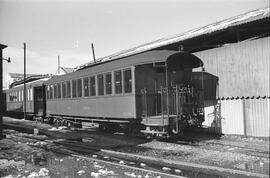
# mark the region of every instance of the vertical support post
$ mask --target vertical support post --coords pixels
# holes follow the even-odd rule
[[[179,126],[178,128],[179,124],[179,96],[178,89],[178,85],[176,85],[176,90],[175,88],[176,92],[175,90],[176,104],[176,132],[179,133]]]
[[[23,96],[24,102],[24,118],[25,120],[27,116],[26,115],[26,43],[23,43],[24,47],[24,98]]]
[[[5,103],[1,101],[3,101],[3,90],[2,92],[3,85],[2,87],[3,79],[3,69],[2,62],[3,58],[2,54],[2,50],[7,47],[7,46],[0,44],[0,139],[4,138],[2,130],[3,128],[3,103]]]
[[[246,111],[245,107],[246,107],[245,99],[242,100],[243,108],[243,126],[244,136],[247,137],[247,133],[246,122]]]
[[[201,87],[203,91],[204,85],[204,72],[205,70],[203,66],[202,67],[201,71],[202,77],[202,87]]]
[[[161,85],[161,110],[162,122],[163,126],[164,124],[164,102],[163,104],[164,100],[163,95],[164,97],[163,92],[163,88]]]
[[[145,103],[146,115],[146,122],[148,125],[148,111],[147,98],[147,91],[145,87],[144,89],[144,99]]]
[[[169,123],[169,113],[170,115],[169,110],[169,106],[170,108],[169,103],[169,86],[168,82],[169,84],[168,79],[168,73],[167,60],[165,63],[166,78],[166,90],[167,98],[166,96],[167,104],[167,118]],[[164,126],[164,118],[162,121],[162,122]]]
[[[58,74],[60,74],[60,56],[58,54]]]

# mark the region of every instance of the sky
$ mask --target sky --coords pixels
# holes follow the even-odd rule
[[[61,66],[66,67],[75,67],[87,62],[92,61],[91,43],[94,43],[96,58],[112,54],[119,51],[130,48],[165,37],[169,37],[178,34],[253,10],[266,7],[269,7],[269,0],[0,0],[0,43],[9,46],[3,52],[3,57],[11,57],[11,63],[3,62],[3,71],[4,77],[3,86],[7,85],[6,77],[8,73],[23,73],[23,43],[26,43],[27,53],[26,51],[27,63],[26,67],[27,73],[36,74],[54,74],[57,69],[57,57],[60,56]]]

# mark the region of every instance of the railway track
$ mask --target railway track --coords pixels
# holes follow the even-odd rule
[[[134,162],[134,160],[125,159],[116,157],[109,155],[111,156],[104,155],[104,153],[100,151],[100,149],[93,147],[85,146],[76,141],[66,140],[53,140],[37,139],[33,137],[28,136],[27,138],[40,141],[45,142],[48,144],[55,144],[65,148],[72,151],[72,152],[63,151],[63,149],[51,148],[37,145],[33,145],[31,146],[37,147],[60,154],[70,156],[81,159],[86,160],[98,162],[113,165],[111,166],[116,166],[129,169],[136,170],[150,174],[155,175],[157,175],[154,177],[167,177],[171,178],[180,177],[186,177],[186,175],[184,176],[180,174],[184,174],[178,169],[166,167],[159,165],[150,165],[146,163],[139,162]]]
[[[164,141],[166,142],[192,146],[202,146],[205,148],[203,149],[214,150],[218,149],[214,146],[220,146],[222,149],[227,148],[227,151],[232,152],[244,153],[251,156],[254,156],[262,158],[269,158],[269,151],[264,151],[260,149],[253,148],[242,146],[235,144],[229,144],[231,143],[226,144],[218,142],[212,141],[208,141],[192,139],[184,139],[186,140],[181,140],[176,142],[172,141]]]
[[[221,177],[225,176],[221,174],[213,175],[210,173],[205,173],[197,171],[193,171],[181,169],[181,174],[174,170],[179,170],[179,167],[166,167],[160,164],[152,164],[146,163],[147,167],[143,167],[138,163],[134,163],[134,159],[126,159],[122,157],[115,156],[104,156],[105,154],[101,150],[101,148],[91,146],[87,146],[80,141],[68,140],[59,139],[57,140],[49,140],[42,138],[37,138],[30,136],[23,136],[31,139],[45,142],[49,144],[53,144],[65,149],[57,149],[50,147],[40,147],[42,148],[59,154],[73,156],[82,156],[90,160],[98,160],[106,162],[109,162],[118,166],[124,166],[119,162],[124,161],[125,165],[139,170],[150,171],[156,172],[164,174],[164,177],[168,177],[168,175],[176,176],[180,176],[195,177],[199,174],[205,177],[211,176],[212,177]],[[216,144],[222,146],[233,146],[229,144],[215,143],[203,141],[201,142],[207,145],[208,144]],[[197,142],[192,142],[189,140],[184,141],[177,144],[193,145]],[[249,152],[257,152],[251,149],[250,149]],[[262,156],[266,156],[264,152],[263,154]],[[102,133],[105,134],[107,133]]]

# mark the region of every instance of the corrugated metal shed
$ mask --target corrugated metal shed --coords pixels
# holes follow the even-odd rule
[[[218,96],[215,98],[240,97],[266,96],[269,97],[270,85],[270,50],[270,37],[264,38],[236,43],[224,46],[225,47],[216,48],[195,53],[204,63],[205,71],[213,75],[218,77]]]
[[[246,136],[265,137],[269,137],[270,135],[270,125],[269,127],[270,121],[269,122],[270,114],[270,99],[255,99],[251,100],[244,100],[245,120],[246,132]]]
[[[202,27],[171,37],[167,38],[163,38],[149,43],[145,44],[126,50],[124,50],[114,54],[97,59],[97,63],[101,63],[106,61],[113,60],[133,55],[147,51],[157,49],[164,46],[176,43],[201,36],[219,31],[227,30],[227,29],[236,27],[245,24],[254,22],[262,19],[269,18],[270,15],[269,8],[265,8],[263,9],[255,10],[247,13],[224,20]],[[76,67],[75,70],[78,70],[88,66],[95,65],[95,63],[91,62],[84,64]]]

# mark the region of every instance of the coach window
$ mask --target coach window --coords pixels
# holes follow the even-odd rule
[[[31,88],[30,91],[30,100],[33,100],[33,88]]]
[[[131,93],[132,91],[132,84],[131,73],[131,69],[126,69],[128,70],[124,70],[124,89],[125,93]]]
[[[10,100],[13,101],[14,101],[14,92],[12,92]]]
[[[19,89],[18,94],[18,101],[21,101],[21,91]]]
[[[10,93],[9,96],[9,101],[12,102],[13,100],[13,93]]]
[[[76,80],[72,80],[72,96],[73,98],[77,97],[77,89]]]
[[[115,82],[115,93],[117,94],[122,93],[122,79],[121,70],[117,71],[114,72]]]
[[[57,83],[57,90],[58,90],[57,94],[57,98],[59,98],[60,100],[61,96],[61,87],[60,83]]]
[[[65,98],[66,98],[66,82],[63,82],[62,85],[62,97]]]
[[[71,97],[71,86],[70,81],[67,81],[66,85],[67,91],[66,89],[67,93],[66,91],[66,97],[69,98]]]
[[[95,96],[96,94],[96,87],[95,80],[95,76],[91,76],[93,77],[90,77],[90,96]]]
[[[49,99],[49,96],[50,90],[49,86],[46,86],[46,98]]]
[[[87,97],[89,96],[89,78],[88,77],[84,77],[83,80],[83,84],[84,96]]]
[[[53,99],[53,85],[50,85],[50,99]]]
[[[77,79],[77,85],[78,95],[76,96],[81,97],[82,97],[82,79]]]
[[[21,97],[20,101],[23,101],[24,97],[24,92],[25,91],[21,90]],[[27,98],[26,97],[26,99],[27,99]]]
[[[104,79],[103,74],[100,74],[97,76],[98,80],[98,95],[104,95]]]
[[[105,73],[105,80],[106,94],[112,94],[112,77],[111,73],[107,73],[106,75]]]
[[[29,90],[31,89],[26,89],[26,100],[30,101]],[[24,94],[25,93],[22,93],[22,97]],[[22,99],[23,101],[23,96]]]
[[[57,88],[57,84],[55,84],[53,85],[54,95],[54,99],[57,99],[57,90],[58,92]]]
[[[31,101],[32,100],[31,97],[31,92],[32,88],[29,88],[29,95],[28,100]]]

